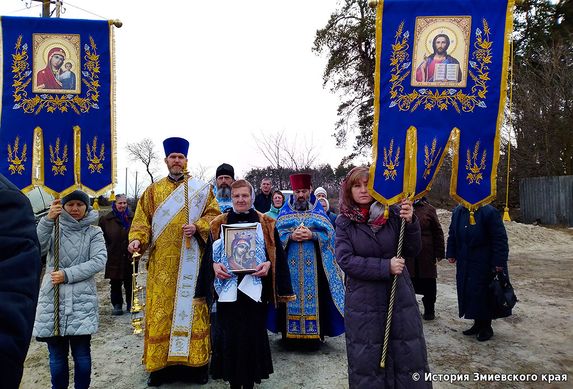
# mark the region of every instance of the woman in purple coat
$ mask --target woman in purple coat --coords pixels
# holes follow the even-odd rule
[[[432,383],[423,381],[424,374],[429,371],[421,318],[411,281],[403,258],[396,258],[401,219],[406,221],[403,252],[405,256],[415,256],[421,248],[420,226],[417,219],[413,214],[412,202],[403,200],[400,206],[391,206],[388,219],[384,217],[384,206],[374,200],[368,192],[368,167],[358,167],[351,170],[342,183],[340,199],[340,214],[336,221],[336,258],[345,275],[346,289],[344,314],[350,388],[430,388]],[[398,276],[388,351],[385,368],[380,368],[380,363],[392,278],[392,274]],[[413,376],[422,377],[415,382]]]

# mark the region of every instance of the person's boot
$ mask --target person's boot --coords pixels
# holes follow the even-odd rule
[[[208,373],[208,369],[206,368],[204,369],[199,370],[193,380],[196,383],[200,385],[202,385],[207,384],[207,383],[209,379]]]
[[[435,313],[432,311],[425,311],[423,315],[423,319],[427,321],[430,321],[435,319]]]
[[[435,318],[435,313],[434,304],[426,303],[423,298],[424,308],[424,310],[423,319],[429,321],[436,319]]]
[[[489,340],[493,336],[492,321],[490,320],[481,320],[480,323],[480,329],[476,337],[477,340],[482,342],[485,341]]]
[[[113,307],[112,315],[116,316],[121,315],[123,314],[122,305],[116,304]]]
[[[147,386],[152,387],[156,387],[160,386],[163,382],[161,374],[161,371],[157,371],[155,372],[151,372],[148,378],[147,382]]]
[[[473,325],[470,329],[463,331],[463,334],[469,336],[478,334],[480,330],[480,327],[476,320]]]

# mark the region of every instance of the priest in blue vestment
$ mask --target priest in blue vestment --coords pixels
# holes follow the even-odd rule
[[[312,193],[311,176],[303,173],[291,175],[290,178],[293,194],[281,210],[276,225],[287,259],[296,300],[289,302],[286,306],[286,312],[280,312],[275,316],[269,315],[269,330],[276,332],[281,331],[288,345],[299,342],[318,346],[325,336],[337,336],[344,333],[344,289],[342,272],[335,260],[334,249],[335,233],[331,223],[322,206]]]

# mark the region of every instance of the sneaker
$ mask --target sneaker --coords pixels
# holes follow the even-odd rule
[[[113,308],[112,315],[116,316],[124,314],[123,313],[122,306],[117,304],[113,306]]]
[[[493,335],[493,331],[492,327],[485,327],[479,331],[476,337],[477,340],[482,342],[491,339]]]

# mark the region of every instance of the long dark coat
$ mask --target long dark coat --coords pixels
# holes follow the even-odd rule
[[[106,215],[101,216],[98,223],[103,231],[108,255],[105,271],[105,278],[108,279],[122,280],[128,278],[132,272],[131,257],[127,249],[129,243],[128,238],[129,230],[125,230],[121,222],[112,211]],[[133,218],[133,213],[129,210],[128,217],[130,224]]]
[[[508,250],[508,241],[506,231],[499,213],[493,206],[487,205],[480,208],[474,213],[475,225],[469,223],[469,210],[461,206],[456,207],[453,212],[448,235],[446,257],[456,259],[456,274],[459,316],[468,319],[488,320],[492,318],[492,313],[488,301],[488,286],[496,266],[503,267],[507,270]]]
[[[398,277],[389,346],[385,369],[379,368],[391,286],[390,261],[396,253],[401,220],[394,206],[389,221],[375,234],[367,224],[354,223],[344,215],[339,215],[336,221],[336,258],[345,275],[346,288],[344,317],[345,321],[349,379],[349,388],[420,388],[431,387],[431,383],[423,381],[424,373],[429,371],[426,348],[421,319],[414,291],[407,269]],[[419,222],[415,219],[413,223],[407,224],[406,229],[403,254],[413,256],[419,251],[421,244]],[[412,373],[418,373],[423,378],[416,382],[412,379]]]
[[[437,270],[436,265],[437,259],[441,259],[445,257],[445,247],[444,234],[436,212],[435,208],[425,200],[414,202],[414,212],[419,221],[421,230],[422,248],[416,257],[407,257],[406,262],[410,276],[414,278],[437,278]]]
[[[40,247],[36,231],[33,211],[28,198],[0,173],[0,353],[0,387],[8,389],[18,388],[22,377],[24,361],[29,347],[37,304],[40,281],[41,264],[40,257]]]

